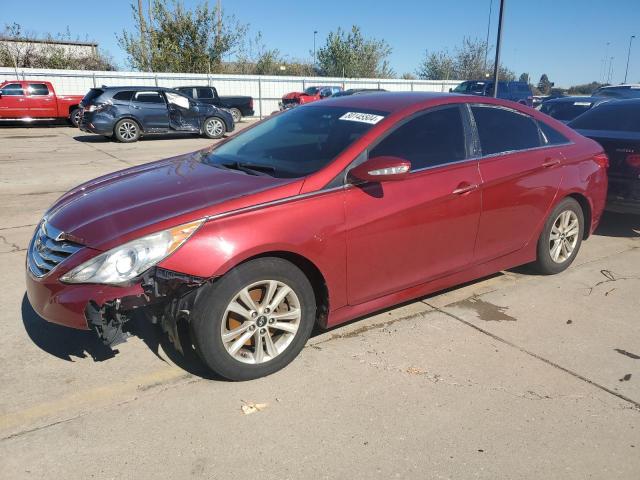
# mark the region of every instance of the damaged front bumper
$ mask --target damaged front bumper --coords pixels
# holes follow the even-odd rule
[[[27,296],[33,308],[41,317],[50,322],[77,329],[93,330],[106,345],[114,345],[125,340],[126,336],[123,327],[132,317],[135,312],[142,310],[152,322],[160,324],[177,346],[177,321],[182,318],[187,318],[191,310],[199,287],[208,280],[155,267],[145,273],[137,283],[126,286],[117,286],[90,284],[64,284],[53,278],[36,278],[27,270]]]

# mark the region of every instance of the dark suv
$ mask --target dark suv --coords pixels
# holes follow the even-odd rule
[[[231,113],[215,106],[197,102],[172,89],[156,87],[102,87],[91,89],[81,102],[81,114],[79,128],[83,131],[113,137],[121,142],[136,142],[142,135],[170,133],[200,134],[210,138],[221,138],[225,133],[233,131],[235,126]]]
[[[526,82],[510,81],[498,81],[498,98],[509,100],[532,107],[533,105],[533,94],[530,87]],[[449,92],[485,96],[493,96],[493,91],[494,81],[465,81],[453,89]]]
[[[594,97],[605,97],[615,99],[629,99],[640,98],[640,84],[623,84],[625,85],[605,86],[601,87],[594,91],[592,95]]]

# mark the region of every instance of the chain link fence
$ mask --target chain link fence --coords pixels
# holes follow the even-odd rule
[[[57,93],[65,95],[84,95],[89,89],[102,86],[157,86],[173,88],[188,85],[214,86],[220,95],[245,95],[253,97],[255,114],[260,117],[267,115],[278,109],[278,102],[284,94],[294,91],[301,91],[310,86],[317,85],[336,85],[345,88],[374,88],[392,91],[414,91],[447,92],[461,82],[454,80],[412,80],[390,79],[363,79],[320,77],[300,77],[210,74],[126,72],[61,70],[47,69],[17,69],[0,67],[0,81],[11,80],[46,80],[52,83]]]

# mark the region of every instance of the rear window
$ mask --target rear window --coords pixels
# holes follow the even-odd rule
[[[134,94],[134,91],[123,91],[116,93],[113,97],[114,100],[123,101],[127,102],[131,100]]]
[[[573,121],[569,125],[573,128],[577,129],[592,130],[617,131],[640,132],[640,101],[611,102],[605,105],[601,105],[596,108],[590,110]]]
[[[471,107],[475,120],[481,145],[482,155],[489,155],[538,147],[541,145],[539,132],[536,123],[528,116],[508,109],[476,105]]]
[[[538,124],[542,133],[546,145],[557,145],[562,144],[569,143],[569,139],[555,129],[543,122],[539,121]]]
[[[12,84],[9,84],[4,86],[1,91],[3,95],[8,96],[17,96],[24,95],[24,92],[21,85],[22,84],[16,83]]]
[[[197,91],[197,97],[200,99],[210,99],[214,98],[212,90],[209,88],[198,88]]]
[[[49,95],[49,90],[46,84],[38,83],[30,83],[28,87],[29,91],[29,93],[33,96],[45,96]]]
[[[591,101],[585,100],[587,101],[577,101],[573,102],[569,101],[555,102],[544,102],[541,107],[540,111],[556,119],[564,121],[570,121],[589,110],[593,105]]]
[[[614,98],[626,98],[630,99],[635,98],[640,98],[640,87],[622,87],[618,88],[603,88],[598,90],[594,92],[593,96],[600,96]]]
[[[84,97],[81,103],[84,105],[88,105],[93,101],[99,97],[104,93],[104,90],[96,88],[94,88],[89,91]]]

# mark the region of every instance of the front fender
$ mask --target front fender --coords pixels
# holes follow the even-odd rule
[[[220,215],[210,219],[180,248],[172,255],[160,263],[160,267],[186,274],[206,278],[222,276],[230,273],[235,266],[250,258],[275,252],[291,253],[303,257],[316,266],[326,281],[332,308],[346,305],[346,252],[344,202],[344,193],[342,189],[323,192],[315,192],[310,195],[300,195],[285,200]]]

